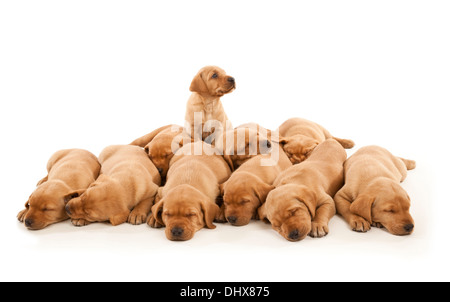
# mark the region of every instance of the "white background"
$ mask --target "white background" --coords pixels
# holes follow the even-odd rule
[[[0,1],[0,122],[1,140],[0,281],[444,281],[449,281],[448,189],[449,183],[448,171],[450,76],[450,4],[446,1],[90,1]],[[403,185],[412,199],[411,213],[415,219],[415,231],[411,236],[398,237],[376,228],[364,234],[352,232],[340,216],[331,218],[329,235],[321,239],[307,238],[301,242],[290,243],[265,224],[256,220],[243,228],[220,223],[215,230],[202,229],[188,242],[170,242],[162,229],[124,224],[116,227],[102,223],[76,228],[66,221],[39,231],[29,231],[15,219],[39,179],[46,175],[46,162],[55,151],[65,148],[85,148],[96,154],[109,144],[124,144],[160,126],[172,123],[183,125],[185,107],[192,78],[201,67],[211,64],[219,66],[236,78],[237,90],[221,98],[227,114],[235,126],[247,122],[256,122],[273,130],[289,117],[303,117],[321,124],[335,136],[353,139],[356,145],[349,155],[362,146],[376,144],[386,148],[396,155],[416,160],[417,168],[409,173]]]

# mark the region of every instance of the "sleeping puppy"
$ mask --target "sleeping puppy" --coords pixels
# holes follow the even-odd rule
[[[268,193],[274,188],[272,184],[278,175],[283,171],[293,165],[282,149],[278,144],[273,143],[272,146],[279,149],[279,159],[271,165],[262,165],[261,159],[270,160],[270,155],[258,155],[248,160],[239,167],[231,176],[227,181],[220,185],[221,194],[223,198],[224,214],[227,221],[236,226],[240,226],[248,224],[251,218],[258,219],[257,210],[265,201]]]
[[[414,222],[409,212],[410,204],[410,198],[400,184],[406,177],[407,171],[415,168],[415,161],[393,156],[388,150],[378,146],[366,146],[354,153],[344,164],[345,174],[345,184],[335,197],[337,211],[349,224],[353,231],[364,232],[369,230],[371,225],[379,227],[384,227],[391,233],[397,235],[407,235],[413,233]]]
[[[159,172],[162,179],[165,179],[169,167],[169,163],[174,154],[183,144],[185,140],[182,135],[183,129],[181,126],[175,125],[167,125],[156,130],[133,141],[130,145],[136,145],[144,148],[145,151]]]
[[[270,154],[272,143],[266,136],[251,128],[236,128],[233,130],[229,130],[223,133],[216,141],[215,147],[220,153],[229,165],[232,171],[236,170],[241,165],[249,159],[259,154]]]
[[[74,224],[80,226],[95,222],[109,221],[113,225],[117,225],[127,221],[132,224],[139,224],[145,222],[160,184],[160,176],[156,168],[148,158],[144,151],[139,146],[121,145],[112,145],[104,149],[99,156],[99,161],[102,166],[100,175],[96,181],[90,185],[87,189],[74,191],[68,194],[66,198],[70,199],[66,206],[66,212],[73,219],[81,219],[81,223]]]
[[[290,118],[279,126],[278,130],[280,137],[280,142],[283,146],[283,148],[293,164],[299,163],[306,159],[313,149],[320,143],[327,139],[332,138],[339,142],[344,148],[349,149],[354,146],[354,142],[351,140],[333,137],[325,128],[311,121],[301,118]]]
[[[151,227],[166,227],[165,231],[166,237],[170,240],[189,240],[194,236],[195,232],[205,227],[212,229],[215,228],[213,221],[220,211],[219,206],[214,202],[219,194],[219,184],[227,180],[231,173],[230,169],[222,156],[214,154],[214,151],[210,145],[202,141],[198,141],[183,146],[175,155],[172,159],[170,165],[165,186],[160,189],[158,193],[158,197],[159,201],[152,207],[152,213],[147,222]]]
[[[20,222],[24,222],[26,227],[31,230],[36,230],[41,229],[49,225],[69,218],[65,211],[65,196],[74,190],[83,189],[87,188],[98,177],[100,170],[100,165],[96,156],[88,151],[80,149],[66,149],[58,151],[52,155],[47,164],[48,175],[38,182],[37,187],[25,204],[25,209],[20,212],[17,216]]]
[[[185,117],[187,133],[195,140],[204,140],[214,132],[218,135],[227,128],[232,128],[221,102],[220,98],[225,94],[232,92],[236,87],[235,79],[226,74],[224,70],[216,66],[206,66],[199,71],[192,81],[190,87],[191,95],[187,103]],[[213,138],[208,139],[213,141]]]
[[[308,158],[300,164],[292,166],[280,174],[273,184],[275,188],[268,195],[266,201],[258,210],[261,220],[267,220],[271,223],[273,228],[289,241],[298,241],[304,239],[308,234],[312,237],[322,237],[328,233],[328,222],[335,213],[335,205],[332,196],[343,186],[343,164],[347,156],[343,147],[333,139],[327,139],[316,147]]]

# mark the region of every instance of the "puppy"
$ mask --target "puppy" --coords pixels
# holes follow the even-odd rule
[[[279,152],[279,159],[271,165],[262,165],[262,160],[270,160],[270,155],[258,155],[248,160],[239,167],[231,176],[227,181],[220,185],[221,194],[223,197],[224,215],[227,221],[236,226],[240,226],[248,224],[251,218],[258,219],[257,210],[265,201],[268,193],[274,188],[272,184],[278,175],[283,171],[293,165],[282,149],[278,144],[273,143],[273,148],[278,148]]]
[[[289,241],[298,241],[304,239],[308,234],[312,237],[322,237],[329,233],[328,222],[335,213],[335,205],[332,196],[343,186],[343,164],[347,156],[343,147],[336,141],[332,139],[327,139],[316,147],[308,158],[300,164],[292,166],[280,174],[274,182],[275,188],[268,195],[266,201],[258,210],[261,220],[267,220],[271,223],[273,228]]]
[[[199,71],[192,81],[190,87],[191,95],[187,103],[185,118],[187,131],[194,140],[204,140],[214,132],[216,132],[215,135],[220,135],[221,132],[228,127],[232,128],[221,102],[220,97],[233,91],[236,87],[235,79],[225,73],[224,69],[214,66],[206,66]]]
[[[218,150],[230,167],[232,171],[236,170],[241,165],[249,159],[260,154],[270,154],[272,143],[266,136],[251,128],[235,128],[237,129],[227,131],[223,133],[218,138],[215,145],[216,150]]]
[[[150,133],[139,138],[133,141],[130,145],[136,145],[144,148],[144,149],[160,174],[162,179],[164,180],[166,176],[169,167],[169,163],[174,154],[183,144],[185,140],[182,135],[183,129],[181,126],[175,125],[168,125],[159,128]]]
[[[49,225],[69,218],[65,211],[65,196],[74,190],[83,189],[87,188],[98,177],[100,170],[100,165],[96,156],[88,151],[80,149],[66,149],[58,151],[52,155],[47,164],[48,175],[38,182],[37,187],[25,204],[25,209],[20,212],[17,216],[20,222],[24,222],[26,227],[31,230],[36,230],[44,228]]]
[[[172,159],[170,165],[165,186],[160,189],[158,193],[158,197],[159,201],[152,207],[152,213],[147,222],[151,227],[166,227],[165,231],[166,237],[170,240],[189,240],[194,236],[195,232],[205,227],[212,229],[216,227],[213,223],[215,218],[220,212],[219,206],[214,202],[219,194],[219,184],[227,180],[231,173],[230,169],[222,156],[214,154],[214,151],[210,145],[202,141],[198,141],[183,146],[175,155]]]
[[[394,156],[387,150],[378,146],[365,146],[354,153],[344,164],[345,174],[345,184],[335,197],[337,211],[349,224],[353,231],[364,232],[369,230],[371,225],[385,228],[391,233],[397,235],[407,235],[413,233],[414,222],[409,212],[410,204],[410,198],[400,184],[406,177],[407,171],[415,168],[415,162],[413,161]]]
[[[90,185],[87,189],[74,191],[68,194],[66,198],[70,199],[66,206],[66,212],[73,219],[82,219],[80,223],[76,223],[77,226],[85,225],[94,222],[108,221],[113,225],[117,225],[127,221],[132,224],[139,224],[145,222],[152,205],[161,181],[159,173],[146,154],[140,147],[127,145],[112,145],[104,149],[99,156],[99,161],[102,165],[101,174],[95,182]]]
[[[280,137],[280,142],[282,145],[284,150],[292,162],[294,164],[299,163],[306,159],[313,149],[320,143],[327,139],[332,138],[339,142],[344,148],[348,149],[354,147],[354,141],[347,139],[342,139],[334,137],[323,127],[311,121],[301,118],[290,118],[279,126],[278,130]]]

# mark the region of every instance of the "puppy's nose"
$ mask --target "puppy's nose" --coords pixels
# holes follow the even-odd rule
[[[68,215],[69,215],[73,214],[71,213],[69,205],[68,204],[65,206],[65,210]]]
[[[237,217],[235,216],[227,216],[227,220],[232,224],[236,223],[237,219]]]
[[[25,226],[27,227],[31,227],[33,223],[33,220],[29,218],[28,218],[23,222],[25,222]]]
[[[182,235],[184,231],[181,227],[176,227],[172,228],[171,232],[173,236],[178,237]]]
[[[161,168],[157,168],[158,171],[161,175],[163,171],[163,169]]]
[[[228,77],[228,80],[227,78],[228,82],[233,83],[235,82],[235,79],[232,77]]]
[[[289,238],[293,240],[297,240],[299,237],[299,233],[298,229],[294,229],[296,230],[291,231],[288,236]]]
[[[403,227],[406,232],[411,232],[413,230],[414,226],[413,224],[405,224],[407,225],[403,225],[405,226]]]

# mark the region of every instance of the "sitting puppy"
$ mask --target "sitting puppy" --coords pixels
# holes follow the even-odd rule
[[[282,123],[278,129],[280,137],[280,142],[282,145],[284,150],[292,162],[294,164],[299,163],[306,159],[313,149],[320,143],[327,139],[332,138],[339,142],[344,148],[348,149],[354,147],[354,142],[351,140],[333,137],[325,128],[313,122],[300,118],[292,118]]]
[[[192,81],[190,87],[191,95],[187,103],[185,118],[187,131],[193,140],[204,140],[215,131],[217,136],[224,130],[232,127],[225,112],[220,99],[223,95],[231,92],[236,88],[235,79],[227,74],[221,68],[214,66],[206,66],[199,71]]]
[[[227,180],[231,173],[230,169],[222,156],[214,154],[214,151],[210,145],[201,141],[188,144],[179,149],[171,161],[169,170],[167,176],[167,181],[164,187],[160,188],[158,195],[159,200],[152,208],[152,213],[147,222],[151,227],[166,227],[165,233],[168,240],[189,240],[194,236],[195,232],[206,226],[211,229],[215,228],[213,221],[220,211],[218,205],[214,202],[219,194],[219,184]]]
[[[58,151],[52,155],[48,162],[47,167],[48,175],[38,182],[36,190],[30,196],[28,200],[25,204],[25,209],[20,212],[17,216],[20,222],[24,222],[28,229],[36,230],[41,229],[49,225],[69,218],[65,211],[65,196],[74,190],[83,189],[87,188],[98,177],[100,170],[100,165],[96,156],[88,151],[80,149],[67,149]]]
[[[409,212],[410,204],[410,198],[400,184],[406,177],[407,171],[415,168],[415,161],[393,156],[388,150],[378,146],[366,146],[354,153],[344,164],[345,174],[345,184],[335,197],[337,211],[350,225],[354,231],[365,232],[369,230],[371,225],[385,228],[391,233],[397,235],[407,235],[412,233],[414,226],[414,222]]]
[[[233,130],[229,130],[223,133],[218,138],[215,144],[215,148],[222,154],[224,159],[229,165],[232,171],[236,170],[241,165],[249,159],[259,154],[270,154],[270,152],[272,145],[271,141],[264,135],[256,130],[249,128],[236,128]]]
[[[66,210],[69,216],[73,219],[81,219],[79,223],[74,224],[80,226],[95,222],[109,221],[113,225],[117,225],[127,221],[132,224],[139,224],[145,222],[160,184],[160,176],[156,168],[148,158],[144,151],[139,146],[121,145],[115,145],[104,148],[99,157],[99,161],[102,165],[100,177],[86,189],[74,191],[67,195],[68,202],[66,206]]]
[[[346,159],[346,152],[338,142],[332,139],[327,139],[316,147],[308,158],[300,164],[292,166],[280,174],[273,184],[275,188],[268,195],[266,201],[258,210],[261,220],[267,219],[278,232],[287,240],[296,241],[304,239],[308,234],[312,237],[322,237],[328,233],[328,222],[335,213],[335,205],[332,196],[343,186],[343,164]]]
[[[182,135],[183,129],[181,126],[173,125],[167,125],[156,130],[133,141],[130,145],[136,145],[144,148],[150,159],[158,170],[163,180],[165,179],[169,167],[169,163],[175,152],[182,146],[184,141]]]
[[[236,226],[247,225],[252,218],[258,219],[257,210],[265,201],[268,193],[274,188],[272,184],[278,175],[283,171],[293,165],[282,149],[278,144],[274,143],[272,145],[273,148],[278,148],[279,155],[279,159],[271,165],[262,165],[262,160],[270,160],[271,155],[266,154],[253,157],[241,165],[231,176],[227,181],[220,185],[221,193],[223,197],[224,215],[227,221]]]

